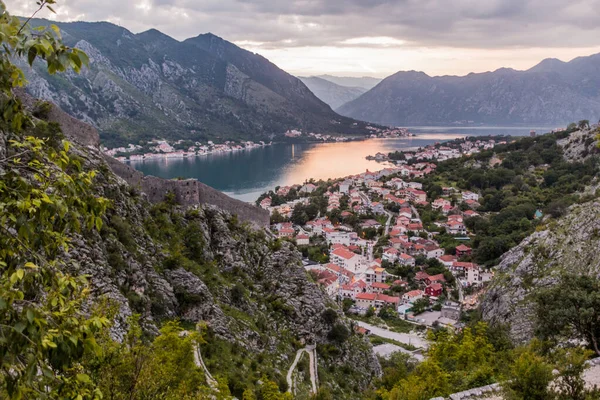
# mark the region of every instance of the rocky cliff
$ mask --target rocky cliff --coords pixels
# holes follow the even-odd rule
[[[302,82],[261,57],[212,34],[206,34],[180,42],[156,30],[135,34],[121,27],[106,22],[96,23],[75,22],[71,23],[55,23],[60,27],[66,44],[84,50],[90,58],[90,68],[85,68],[80,75],[69,73],[52,77],[37,63],[32,70],[26,69],[29,93],[36,97],[52,101],[73,116],[97,127],[105,144],[115,145],[154,138],[203,140],[212,139],[266,139],[273,134],[281,134],[291,128],[333,133],[365,134],[364,124],[336,114],[329,106],[314,96]],[[34,20],[32,25],[49,25],[50,21]]]
[[[464,123],[469,122],[479,124],[522,124],[563,125],[583,119],[597,120],[600,116],[600,54],[587,57],[581,57],[566,63],[555,60],[546,60],[526,71],[502,68],[493,72],[473,73],[463,76],[442,76],[432,77],[422,72],[410,71],[401,71],[385,79],[375,87],[355,100],[346,104],[337,110],[340,114],[363,120],[394,125],[419,125]]]
[[[597,250],[600,246],[600,203],[598,199],[600,183],[597,176],[580,196],[580,203],[570,206],[565,216],[555,219],[546,216],[538,230],[502,256],[494,277],[481,305],[483,318],[493,323],[509,324],[513,339],[517,341],[525,341],[533,337],[536,321],[533,309],[533,298],[540,290],[557,283],[561,275],[566,272],[600,277],[600,254]],[[564,156],[567,161],[580,161],[598,154],[598,130],[594,128],[574,132],[568,137],[558,142],[564,150]]]
[[[89,275],[94,297],[111,299],[117,310],[112,333],[117,338],[123,338],[127,329],[127,318],[134,313],[141,315],[141,323],[147,334],[154,334],[165,320],[179,319],[190,327],[201,320],[208,324],[207,342],[201,349],[211,373],[228,378],[233,393],[241,397],[244,382],[255,382],[265,375],[280,383],[280,388],[286,389],[285,376],[297,349],[307,344],[315,344],[319,350],[318,364],[324,371],[319,381],[339,398],[353,398],[381,372],[369,342],[355,334],[339,309],[307,275],[302,265],[300,254],[291,243],[272,239],[267,232],[214,205],[189,201],[177,202],[177,196],[166,196],[152,203],[153,195],[144,193],[145,184],[133,186],[114,173],[110,163],[80,128],[79,123],[60,115],[60,110],[55,109],[48,115],[57,117],[71,142],[71,156],[79,159],[84,169],[94,169],[97,173],[94,187],[96,195],[109,199],[111,203],[101,230],[84,235],[73,234],[70,248],[63,256],[74,273]],[[331,332],[336,327],[347,333],[347,337],[333,337]],[[0,136],[0,154],[7,152],[5,140]]]

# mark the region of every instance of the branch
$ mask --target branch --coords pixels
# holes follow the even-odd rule
[[[18,32],[17,31],[17,36],[19,35],[32,18],[34,18],[37,13],[43,9],[47,2],[47,0],[43,0],[40,4],[40,7],[26,20],[20,28]]]

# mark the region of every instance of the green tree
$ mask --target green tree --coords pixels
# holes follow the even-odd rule
[[[600,356],[600,295],[600,279],[591,276],[575,275],[568,274],[563,277],[559,283],[540,293],[536,299],[536,305],[538,325],[537,330],[539,335],[544,339],[554,339],[566,336],[574,336],[587,342],[596,353]]]
[[[596,399],[600,393],[587,389],[583,375],[588,366],[586,362],[594,352],[585,349],[577,348],[559,348],[554,356],[554,363],[555,367],[558,371],[558,377],[555,381],[554,392],[555,390],[557,400],[582,400],[591,399],[594,394]]]
[[[52,398],[100,398],[101,394],[81,367],[81,362],[85,355],[99,351],[94,336],[108,325],[107,318],[84,313],[82,308],[89,294],[86,279],[63,273],[67,268],[61,256],[69,247],[71,234],[101,228],[103,214],[109,202],[92,194],[95,171],[84,171],[80,161],[72,156],[69,143],[49,136],[58,132],[41,129],[45,123],[28,114],[12,90],[25,83],[23,72],[11,62],[14,57],[24,57],[30,65],[38,59],[45,63],[49,74],[73,68],[77,73],[87,62],[87,56],[81,51],[63,46],[57,26],[33,31],[27,24],[9,14],[4,4],[0,1],[0,39],[3,49],[0,53],[0,116],[0,135],[6,143],[6,150],[0,161],[0,398],[38,398],[43,395]],[[40,9],[54,5],[54,0],[44,0],[37,3]]]
[[[531,348],[519,349],[519,353],[509,371],[507,378],[503,384],[506,395],[509,400],[549,400],[553,397],[549,389],[549,385],[553,378],[552,371],[552,366],[541,356],[535,353]]]

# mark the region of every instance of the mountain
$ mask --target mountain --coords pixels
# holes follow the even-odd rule
[[[313,76],[311,77],[298,77],[317,97],[329,105],[334,110],[344,104],[357,98],[368,90],[361,87],[352,87],[342,86],[321,78]]]
[[[502,68],[493,72],[473,73],[463,76],[444,76],[432,77],[422,72],[410,71],[399,72],[385,79],[378,85],[355,100],[344,105],[337,111],[344,115],[368,121],[393,125],[403,125],[450,124],[470,122],[478,124],[551,124],[562,125],[583,119],[597,120],[600,116],[600,54],[577,58],[567,63],[552,59],[545,60],[528,70],[524,71]]]
[[[64,173],[77,182],[81,172],[96,171],[85,198],[77,198],[81,203],[100,196],[111,204],[94,224],[98,229],[84,228],[81,233],[74,228],[54,223],[70,240],[55,260],[35,259],[41,265],[51,265],[75,276],[87,275],[92,289],[84,307],[110,302],[110,336],[115,342],[127,341],[133,313],[139,315],[139,324],[146,338],[155,337],[167,322],[177,320],[187,329],[194,329],[197,323],[205,323],[204,341],[198,345],[204,361],[202,365],[214,376],[225,380],[235,397],[244,398],[258,390],[265,377],[275,382],[284,393],[288,387],[287,373],[298,351],[308,345],[318,367],[318,382],[337,399],[354,399],[382,372],[368,339],[356,333],[335,302],[310,279],[303,266],[301,255],[292,243],[276,239],[260,225],[266,212],[226,197],[213,189],[204,187],[197,193],[193,180],[164,180],[153,177],[142,177],[140,173],[101,153],[96,130],[69,116],[53,105],[43,113],[36,112],[39,102],[21,93],[23,104],[37,116],[24,133],[0,132],[0,156],[29,162],[30,154],[17,145],[26,141],[24,136],[33,134],[46,140],[42,149],[45,156],[35,163],[35,172],[47,168],[61,170],[55,163],[57,150],[67,149],[61,159],[76,158],[77,168],[64,168]],[[3,204],[13,204],[13,187],[38,189],[40,177],[3,162],[2,173],[7,179],[0,195]],[[310,382],[308,360],[302,359],[300,367],[291,376],[296,382],[296,398],[309,398]],[[50,184],[48,192],[65,200],[65,204],[78,194],[61,182]],[[27,218],[18,217],[5,228],[10,232]],[[72,143],[64,147],[63,137]],[[208,395],[193,398],[214,398]]]
[[[380,82],[381,82],[381,78],[367,77],[369,76],[357,77],[342,77],[325,74],[316,76],[318,78],[324,79],[331,82],[341,86],[350,87],[355,87],[362,88],[366,90],[370,90]]]
[[[124,28],[105,22],[95,23],[75,22],[70,23],[57,23],[67,44],[84,50],[90,56],[90,67],[80,75],[70,73],[59,76],[49,76],[39,63],[32,72],[27,68],[28,92],[34,96],[52,101],[72,115],[93,125],[99,129],[104,143],[121,143],[155,138],[194,139],[266,138],[272,134],[280,134],[291,128],[325,133],[364,134],[365,124],[337,115],[329,106],[320,100],[298,79],[280,69],[263,57],[245,50],[212,34],[205,34],[180,42],[154,29],[136,35]],[[51,21],[35,20],[33,25],[47,25]]]

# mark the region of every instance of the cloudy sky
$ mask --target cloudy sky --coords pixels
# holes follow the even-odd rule
[[[136,33],[153,27],[179,40],[210,31],[249,50],[262,54],[288,72],[298,75],[312,75],[324,73],[339,75],[384,77],[400,70],[421,70],[431,75],[463,74],[493,70],[503,66],[519,69],[529,68],[544,58],[553,57],[567,61],[575,57],[600,52],[600,0],[205,0],[58,0],[56,16],[45,10],[37,16],[66,21],[78,20],[93,21],[106,20],[123,26]],[[31,0],[5,0],[12,14],[30,15],[36,3]]]

